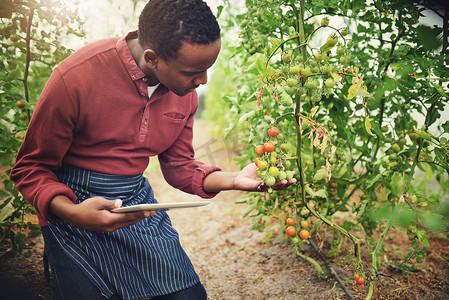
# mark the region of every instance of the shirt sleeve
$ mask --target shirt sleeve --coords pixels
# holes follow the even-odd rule
[[[12,170],[10,176],[23,196],[36,210],[39,216],[52,222],[61,221],[56,217],[51,215],[48,211],[50,201],[57,195],[64,195],[75,202],[76,196],[69,187],[59,182],[53,171],[61,167],[63,158],[70,146],[73,138],[73,130],[76,117],[76,108],[71,101],[62,77],[58,69],[54,70],[48,81],[42,93],[32,117],[23,142],[19,150],[15,165]]]
[[[197,195],[203,198],[212,198],[219,193],[208,193],[203,190],[203,179],[209,174],[215,171],[221,171],[221,169],[217,167],[207,165],[194,159],[194,151],[192,142],[193,138],[193,131],[194,117],[198,104],[197,95],[195,91],[192,95],[192,97],[196,98],[196,105],[180,135],[172,146],[158,156],[162,172],[166,181],[172,186],[185,192]]]

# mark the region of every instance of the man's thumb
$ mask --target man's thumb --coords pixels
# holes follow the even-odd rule
[[[118,199],[111,201],[110,202],[111,210],[117,208],[121,207],[122,203],[122,200]]]

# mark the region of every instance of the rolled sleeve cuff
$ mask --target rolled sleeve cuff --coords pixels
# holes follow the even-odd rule
[[[61,219],[53,215],[49,212],[49,205],[53,198],[59,195],[63,195],[75,202],[77,197],[69,187],[61,183],[56,183],[48,185],[37,193],[35,198],[37,205],[35,206],[38,216],[40,226],[46,226],[48,221],[52,223],[61,222]]]
[[[211,166],[203,165],[204,166],[199,166],[195,171],[195,173],[192,180],[192,189],[194,193],[195,194],[201,197],[201,198],[208,199],[215,197],[218,193],[219,192],[212,193],[208,193],[204,191],[203,186],[203,181],[206,176],[213,172],[218,171],[222,171],[220,168]]]

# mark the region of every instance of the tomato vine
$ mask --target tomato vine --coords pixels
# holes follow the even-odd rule
[[[268,240],[276,226],[273,220],[278,219],[284,234],[286,218],[306,219],[314,226],[308,231],[312,237],[322,230],[322,224],[332,229],[334,239],[327,255],[339,255],[343,235],[353,243],[355,256],[354,269],[368,287],[367,298],[372,297],[375,284],[383,274],[392,268],[406,273],[425,258],[424,248],[429,246],[426,235],[430,230],[447,230],[447,197],[449,189],[449,129],[447,101],[449,73],[447,54],[448,38],[448,16],[438,9],[415,2],[312,0],[292,1],[246,0],[246,11],[235,16],[229,15],[230,27],[239,24],[241,45],[227,47],[229,60],[234,68],[227,75],[234,84],[223,96],[229,109],[227,136],[235,132],[248,146],[237,160],[242,166],[255,159],[254,147],[271,139],[266,130],[275,125],[283,137],[282,144],[288,144],[292,151],[282,152],[281,161],[296,161],[288,169],[295,171],[299,184],[287,190],[251,194],[243,202],[249,206],[244,215],[252,218],[251,229],[265,229]],[[402,229],[409,237],[412,249],[401,261],[389,260],[387,266],[382,266],[381,255],[387,254],[382,244],[392,229]],[[316,266],[317,262],[305,258],[299,250],[306,242],[297,239],[298,226],[294,235],[285,237],[301,256]],[[423,23],[423,14],[433,13],[440,22],[431,26]],[[346,213],[350,218],[341,223],[333,220],[336,212]],[[372,262],[362,261],[361,250],[363,240]],[[267,171],[272,166],[267,159]]]

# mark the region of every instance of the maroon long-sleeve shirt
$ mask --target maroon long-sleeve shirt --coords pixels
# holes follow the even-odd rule
[[[58,181],[53,171],[59,169],[63,163],[103,173],[122,175],[135,175],[143,172],[149,163],[149,157],[157,155],[165,178],[169,184],[184,191],[205,198],[213,197],[216,193],[206,193],[202,187],[203,178],[208,174],[219,169],[194,160],[194,151],[192,145],[192,131],[194,116],[198,106],[198,97],[195,91],[185,96],[177,96],[161,84],[149,99],[145,75],[136,64],[127,46],[126,39],[137,34],[134,30],[124,38],[112,38],[92,43],[75,52],[55,68],[40,97],[10,176],[25,199],[36,208],[40,225],[45,226],[47,220],[55,222],[60,220],[48,213],[49,202],[57,195],[64,195],[75,201],[76,197],[70,188]]]

